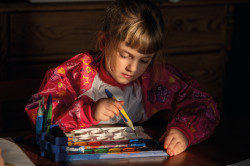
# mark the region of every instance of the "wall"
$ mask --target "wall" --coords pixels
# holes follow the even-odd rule
[[[37,92],[46,70],[59,64],[76,54],[84,50],[91,48],[95,48],[95,37],[99,29],[104,11],[108,3],[76,3],[48,4],[32,4],[20,2],[22,3],[0,3],[0,38],[1,42],[0,49],[1,60],[0,67],[0,85],[1,89],[0,102],[0,131],[5,132],[31,129],[27,116],[24,110],[25,105],[31,95]],[[238,89],[232,88],[236,83],[240,91],[245,91],[234,77],[235,73],[240,73],[241,69],[246,69],[238,58],[240,49],[242,51],[241,58],[245,58],[244,43],[239,44],[238,33],[244,37],[248,37],[241,33],[246,24],[242,25],[242,21],[238,22],[242,14],[237,14],[234,19],[234,5],[241,2],[232,0],[228,1],[220,0],[215,1],[197,0],[190,0],[177,3],[171,3],[164,1],[157,1],[161,9],[166,27],[166,41],[164,47],[165,60],[175,65],[199,81],[203,89],[211,94],[215,99],[219,106],[222,113],[223,111],[223,99],[224,76],[225,64],[228,73],[226,79],[226,85],[224,93],[226,97],[225,111],[233,112],[241,102],[241,96]],[[233,48],[231,52],[231,32],[235,29],[235,36],[233,42]],[[231,89],[239,98],[231,98]],[[234,70],[235,62],[239,68]],[[227,58],[229,58],[228,64],[225,63]],[[246,75],[242,73],[241,78]],[[242,11],[242,6],[238,11]],[[244,61],[245,64],[250,62]],[[244,81],[243,85],[247,85]]]

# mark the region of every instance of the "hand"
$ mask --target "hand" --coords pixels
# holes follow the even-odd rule
[[[177,155],[186,150],[188,145],[188,141],[186,137],[180,130],[176,129],[171,129],[167,131],[166,131],[159,140],[159,141],[163,142],[164,140],[164,149],[166,149],[166,151],[170,156]]]
[[[122,105],[125,103],[122,101],[117,101],[111,98],[102,98],[95,102],[93,106],[92,107],[92,112],[93,118],[97,121],[106,121],[112,118],[116,115],[117,117],[119,114],[119,110],[122,109]]]
[[[4,160],[2,156],[2,151],[0,147],[0,166],[4,166]]]

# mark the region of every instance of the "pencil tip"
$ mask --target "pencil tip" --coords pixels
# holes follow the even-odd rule
[[[137,132],[136,131],[135,129],[134,131],[135,135],[138,136]]]

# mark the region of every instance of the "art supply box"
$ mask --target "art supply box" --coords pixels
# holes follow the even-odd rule
[[[162,146],[155,140],[151,138],[146,134],[144,132],[142,126],[136,126],[135,128],[139,136],[136,136],[132,130],[128,127],[91,127],[91,128],[75,130],[69,133],[62,132],[58,126],[51,126],[51,127],[48,133],[44,132],[37,136],[37,141],[40,147],[40,155],[51,159],[56,162],[62,161],[85,160],[108,159],[123,158],[146,157],[150,157],[161,156],[166,157],[168,156]]]

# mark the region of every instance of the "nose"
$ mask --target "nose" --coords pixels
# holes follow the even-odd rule
[[[138,66],[138,62],[134,60],[135,61],[131,61],[127,66],[126,69],[130,72],[135,72],[137,70]]]

